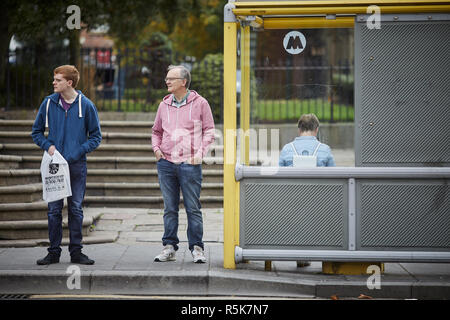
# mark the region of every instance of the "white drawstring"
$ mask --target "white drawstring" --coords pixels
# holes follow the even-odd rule
[[[50,101],[50,97],[47,101],[46,108],[46,118],[45,127],[48,128],[48,112]]]
[[[81,103],[81,99],[82,97],[80,92],[79,97],[79,118],[82,118],[82,112]]]
[[[46,116],[45,127],[48,128],[48,113],[50,101],[50,97],[47,101],[46,108]],[[79,97],[79,104],[78,102],[79,110],[79,118],[82,118],[82,114],[81,99],[82,97],[80,92]]]

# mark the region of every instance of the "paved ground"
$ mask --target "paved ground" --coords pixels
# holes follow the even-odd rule
[[[362,294],[373,298],[392,299],[450,299],[450,264],[398,263],[385,263],[385,270],[380,279],[380,289],[369,289],[367,283],[369,276],[326,275],[322,273],[322,263],[317,261],[304,268],[297,268],[296,263],[276,261],[272,263],[272,271],[265,271],[264,261],[253,261],[237,264],[235,270],[223,269],[223,209],[204,209],[204,238],[207,264],[194,264],[187,247],[186,230],[186,214],[182,211],[180,216],[179,237],[181,242],[176,261],[165,263],[154,262],[152,258],[160,252],[163,229],[162,209],[85,208],[85,214],[102,215],[88,239],[107,235],[117,241],[103,244],[85,244],[83,251],[97,262],[90,267],[70,264],[67,246],[63,247],[61,263],[48,266],[38,266],[35,261],[46,254],[46,247],[0,248],[0,299],[6,294],[21,294],[43,297],[47,295],[64,295],[93,298],[101,295],[111,297],[122,297],[126,295],[150,297],[207,297],[217,299],[236,297],[259,297],[265,299],[279,298],[288,299],[357,299]],[[334,150],[337,166],[354,166],[353,150]]]
[[[369,290],[367,286],[368,275],[358,276],[328,275],[322,274],[321,262],[313,262],[311,266],[298,269],[295,262],[283,261],[273,262],[272,272],[264,271],[264,261],[252,261],[248,263],[237,264],[236,270],[223,269],[223,211],[216,209],[204,209],[204,215],[206,255],[209,261],[205,264],[194,264],[190,253],[187,248],[185,212],[181,214],[179,235],[181,242],[176,261],[165,263],[152,262],[161,249],[162,215],[159,210],[139,209],[97,209],[89,208],[85,210],[100,210],[103,214],[96,227],[94,233],[116,233],[117,241],[113,243],[85,245],[83,251],[97,262],[91,266],[75,266],[70,263],[67,247],[63,247],[63,252],[60,263],[48,266],[39,266],[34,262],[46,254],[46,247],[14,248],[0,248],[0,293],[33,294],[40,296],[48,294],[93,295],[136,295],[209,296],[248,297],[314,299],[337,297],[343,299],[356,299],[362,294],[377,298],[412,299],[450,299],[450,264],[385,263],[385,272],[381,277],[381,289]],[[75,286],[77,269],[81,277],[79,289]]]

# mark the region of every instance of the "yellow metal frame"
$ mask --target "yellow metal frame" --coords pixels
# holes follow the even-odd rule
[[[391,13],[415,13],[450,12],[450,1],[440,0],[385,0],[381,1],[371,0],[351,0],[337,1],[275,1],[233,2],[234,7],[232,11],[237,19],[243,23],[240,29],[241,35],[241,108],[240,112],[241,142],[240,156],[242,162],[248,165],[249,159],[249,138],[248,133],[250,122],[250,26],[258,28],[271,29],[320,28],[353,28],[355,14],[366,14],[369,5],[378,5],[382,14]],[[235,179],[236,151],[236,102],[237,36],[239,21],[224,22],[224,168],[223,172],[224,194],[224,268],[235,269],[235,246],[239,246],[239,184]],[[349,268],[358,273],[362,265],[356,265]],[[333,273],[336,266],[333,262],[327,265]],[[345,273],[351,272],[346,269]],[[329,15],[338,15],[334,17]]]
[[[256,2],[235,2],[236,7],[232,12],[238,16],[267,16],[276,15],[280,16],[307,15],[324,15],[337,14],[346,15],[363,14],[367,13],[368,6],[373,5],[379,6],[382,13],[421,13],[444,12],[450,12],[450,1],[446,0],[399,0],[395,1],[391,0],[378,1],[372,0],[349,0],[345,1],[278,1]]]
[[[295,7],[291,8],[265,8],[257,9],[245,8],[232,10],[235,14],[240,16],[253,15],[298,15],[302,14],[306,15],[329,14],[344,14],[348,15],[361,14],[366,14],[367,10],[367,6],[341,7],[337,6],[335,7],[309,7],[299,8]],[[404,6],[380,6],[381,12],[384,13],[422,13],[445,12],[450,12],[450,5],[421,5],[419,6],[410,7]]]
[[[248,134],[250,127],[250,60],[250,26],[246,26],[241,28],[241,38],[240,47],[241,57],[240,61],[241,69],[241,91],[240,104],[241,102],[240,111],[240,126],[241,140],[242,142],[240,146],[241,163],[249,166],[249,134]]]
[[[234,249],[236,245],[236,232],[235,228],[240,224],[235,221],[237,194],[238,190],[238,183],[236,182],[234,173],[236,157],[236,141],[235,137],[236,127],[236,75],[237,61],[236,57],[237,47],[236,43],[237,35],[237,22],[224,22],[224,45],[225,51],[224,58],[224,110],[223,114],[224,118],[224,168],[223,172],[224,194],[224,268],[235,269]]]
[[[264,29],[288,29],[311,28],[354,28],[354,17],[336,17],[336,19],[326,19],[326,17],[291,17],[289,18],[265,18],[263,24]]]
[[[239,1],[234,2],[236,7],[287,7],[300,6],[304,7],[319,6],[339,6],[346,7],[344,6],[363,5],[367,6],[372,5],[409,5],[432,4],[438,4],[447,3],[449,0],[326,0],[320,1],[316,0],[302,1]]]

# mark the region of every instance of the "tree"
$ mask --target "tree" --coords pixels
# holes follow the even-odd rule
[[[207,54],[214,53],[218,53],[223,51],[223,8],[228,0],[167,0],[162,2],[159,8],[159,12],[142,31],[137,39],[143,39],[147,38],[154,32],[160,32],[166,34],[172,43],[174,51],[185,56],[194,56],[198,61],[204,58]]]
[[[149,4],[149,1],[143,0],[126,1],[120,0],[74,0],[69,2],[62,0],[55,0],[50,3],[44,1],[26,0],[21,1],[5,0],[0,6],[0,53],[5,57],[12,37],[14,35],[29,46],[47,47],[56,42],[60,42],[64,39],[68,39],[72,54],[70,63],[75,63],[79,52],[79,34],[80,30],[67,28],[66,23],[70,15],[66,12],[69,5],[77,5],[81,11],[82,28],[92,29],[106,24],[110,29],[112,35],[123,41],[131,41],[151,20],[159,12],[158,7],[163,0],[153,1],[154,5]]]
[[[184,54],[194,56],[199,60],[204,58],[207,54],[223,52],[223,8],[227,1],[225,0],[198,0],[198,8],[193,8],[184,18],[179,20],[170,37],[173,42],[176,51],[186,53]]]
[[[139,33],[142,28],[146,26],[159,11],[158,6],[163,0],[153,1],[154,6],[146,0],[123,1],[119,0],[75,0],[71,1],[55,0],[51,2],[30,0],[17,1],[13,0],[4,0],[0,5],[0,53],[2,57],[0,61],[0,91],[5,91],[6,69],[7,56],[9,52],[9,45],[13,35],[18,40],[33,51],[33,57],[26,57],[28,66],[34,65],[33,72],[35,72],[37,66],[52,65],[58,63],[57,56],[64,55],[66,59],[60,59],[66,61],[68,56],[70,64],[77,65],[80,56],[79,29],[68,29],[67,20],[72,15],[66,11],[71,4],[80,7],[81,28],[91,29],[104,25],[109,27],[112,35],[124,41],[132,41],[134,36]],[[68,46],[63,45],[67,42]]]

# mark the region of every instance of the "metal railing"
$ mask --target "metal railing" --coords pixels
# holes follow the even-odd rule
[[[270,65],[258,64],[253,67],[257,91],[256,99],[252,99],[253,115],[252,122],[281,122],[287,120],[297,120],[302,113],[315,113],[322,122],[350,122],[354,120],[354,100],[353,65],[347,60],[340,61],[335,65],[306,59],[299,65],[292,65],[288,60],[279,65]]]
[[[80,81],[77,88],[83,91],[95,104],[99,111],[139,112],[155,112],[161,100],[167,93],[164,78],[169,64],[183,64],[191,69],[192,77],[191,88],[197,91],[209,101],[217,124],[223,122],[223,64],[221,59],[199,62],[192,58],[178,56],[169,50],[148,48],[81,48],[77,66],[80,72]],[[251,103],[251,123],[272,123],[295,122],[302,113],[316,113],[322,122],[344,122],[353,121],[353,67],[347,60],[335,66],[318,64],[305,59],[302,65],[293,66],[288,63],[275,66],[271,65],[257,64],[252,68]],[[45,96],[52,92],[53,68],[70,62],[70,55],[68,49],[53,49],[44,54],[29,48],[18,48],[9,52],[5,69],[4,84],[0,86],[0,106],[7,110],[24,109],[37,109]],[[240,80],[238,76],[238,97]]]
[[[164,80],[169,64],[182,64],[188,67],[193,75],[192,84],[194,89],[207,98],[212,107],[216,122],[222,122],[222,111],[223,107],[222,96],[223,85],[222,81],[223,67],[221,61],[203,62],[196,62],[194,58],[176,55],[168,49],[142,48],[81,48],[77,66],[80,73],[80,81],[77,88],[83,91],[95,104],[99,111],[140,112],[156,112],[159,103],[164,96],[168,94]],[[69,52],[65,49],[51,50],[43,54],[38,54],[35,49],[25,48],[18,48],[8,53],[4,85],[0,85],[0,105],[7,110],[26,109],[37,109],[45,96],[53,91],[52,84],[54,67],[64,64],[69,64],[70,58]]]
[[[240,183],[240,245],[235,247],[235,261],[252,260],[292,260],[408,262],[450,262],[450,233],[448,229],[450,222],[450,168],[432,167],[404,167],[400,168],[378,167],[338,167],[305,169],[282,167],[251,167],[237,164],[235,177]]]

